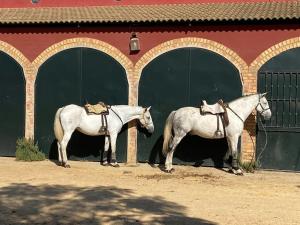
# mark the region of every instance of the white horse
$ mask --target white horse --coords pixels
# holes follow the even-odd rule
[[[245,121],[254,109],[261,114],[264,119],[270,119],[271,115],[271,112],[265,94],[254,94],[241,97],[229,103],[228,104],[227,109],[229,124],[225,129],[223,129],[222,122],[219,116],[212,114],[200,114],[199,108],[191,107],[184,107],[170,113],[166,121],[166,124],[164,130],[164,134],[163,153],[166,157],[165,168],[167,172],[173,172],[172,163],[173,154],[176,147],[187,134],[196,135],[205,138],[213,139],[226,137],[227,139],[229,149],[228,150],[227,155],[232,157],[232,164],[230,167],[230,171],[238,175],[242,175],[243,173],[239,167],[237,159],[238,159],[237,148],[239,138],[242,133]],[[220,130],[217,123],[221,124],[221,129]],[[218,135],[216,135],[216,130],[219,129]]]
[[[111,145],[111,166],[118,166],[116,159],[116,141],[118,133],[121,131],[123,125],[133,120],[138,120],[142,127],[146,128],[149,133],[154,133],[154,127],[150,111],[151,107],[145,108],[138,106],[116,105],[109,107],[109,115],[107,115],[107,129],[109,136],[105,132],[101,132],[100,129],[103,123],[101,115],[88,115],[86,111],[83,107],[72,104],[58,109],[55,116],[54,125],[54,131],[57,141],[59,161],[62,166],[66,167],[70,167],[67,160],[66,148],[73,132],[77,130],[87,135],[94,136],[105,135],[105,145],[103,157],[103,165],[108,165],[107,156],[109,145]]]

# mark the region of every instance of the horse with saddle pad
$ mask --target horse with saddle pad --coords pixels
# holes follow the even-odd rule
[[[116,142],[118,133],[121,131],[123,125],[133,120],[138,120],[141,126],[147,129],[149,133],[154,133],[154,127],[150,111],[151,107],[145,108],[139,106],[117,105],[108,106],[100,102],[98,105],[92,105],[88,104],[84,107],[72,104],[58,109],[55,116],[54,125],[54,131],[57,141],[59,161],[62,166],[66,167],[70,167],[67,160],[66,148],[73,132],[77,130],[87,135],[94,136],[105,135],[105,146],[103,156],[103,165],[108,165],[107,154],[110,145],[111,148],[111,160],[110,164],[113,166],[118,166],[116,158]]]
[[[170,113],[166,121],[164,132],[163,153],[166,157],[165,168],[167,172],[173,172],[172,164],[173,154],[177,146],[184,137],[188,134],[201,136],[202,138],[217,139],[226,137],[229,149],[228,148],[227,156],[232,156],[232,161],[229,170],[237,175],[242,175],[243,173],[238,164],[238,160],[237,147],[239,138],[242,133],[245,121],[254,109],[265,119],[270,119],[271,115],[271,111],[269,107],[267,99],[265,97],[266,93],[263,94],[254,94],[241,97],[226,104],[221,101],[213,105],[209,105],[204,101],[200,109],[195,107],[184,107]],[[220,129],[220,124],[222,124],[222,129]]]

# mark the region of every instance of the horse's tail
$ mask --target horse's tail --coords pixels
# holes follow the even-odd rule
[[[60,118],[60,114],[63,108],[59,108],[56,113],[54,121],[54,133],[56,138],[58,142],[61,142],[63,138],[64,133],[63,129],[61,125]]]
[[[166,123],[164,129],[164,135],[163,150],[162,152],[165,157],[170,150],[169,145],[170,140],[172,137],[173,120],[173,118],[175,114],[176,111],[172,111],[168,117],[166,121]]]

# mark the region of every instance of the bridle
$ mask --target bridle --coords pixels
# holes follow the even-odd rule
[[[140,125],[142,128],[146,128],[150,123],[151,122],[146,122],[147,120],[145,118],[145,112],[148,110],[146,109],[145,109],[142,115],[142,117],[139,121]],[[142,121],[144,122],[141,122]]]
[[[258,113],[261,115],[266,111],[271,109],[269,107],[265,108],[263,107],[260,101],[261,100],[261,96],[259,94],[259,101],[256,107],[255,108],[258,112],[257,107],[260,106],[262,110],[262,111]]]

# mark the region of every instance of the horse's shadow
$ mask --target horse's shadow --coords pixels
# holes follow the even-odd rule
[[[187,135],[179,144],[176,149],[174,155],[173,164],[183,164],[192,165],[196,167],[203,166],[212,166],[218,168],[224,168],[225,164],[224,159],[228,149],[227,141],[226,138],[220,139],[208,139],[202,138],[198,136]],[[161,165],[165,163],[165,158],[162,153],[163,140],[163,136],[161,135],[156,142],[151,150],[148,161],[150,165],[154,166],[155,164],[159,164],[159,168],[163,169],[165,168]]]

